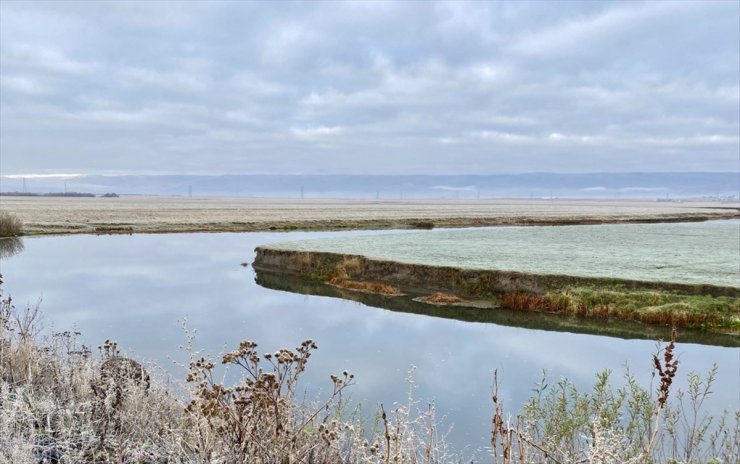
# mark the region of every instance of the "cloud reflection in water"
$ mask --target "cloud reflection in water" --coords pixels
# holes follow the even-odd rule
[[[256,245],[296,239],[365,234],[369,232],[268,233],[49,237],[26,239],[24,253],[3,259],[2,265],[5,287],[19,305],[41,299],[46,322],[57,329],[78,328],[89,345],[96,346],[109,337],[138,356],[161,363],[176,375],[183,376],[170,362],[170,358],[185,360],[177,348],[186,340],[178,322],[187,316],[190,327],[197,329],[197,347],[215,355],[245,339],[255,340],[265,352],[298,345],[304,338],[314,338],[319,346],[303,383],[310,395],[330,389],[329,375],[347,369],[356,374],[358,382],[350,394],[368,410],[379,403],[405,402],[407,388],[405,379],[410,366],[415,365],[416,392],[422,406],[434,400],[440,415],[447,415],[445,426],[455,425],[449,439],[456,450],[470,444],[468,452],[487,443],[490,423],[490,388],[493,369],[498,368],[503,384],[500,393],[512,413],[528,396],[545,367],[552,378],[569,377],[579,386],[591,387],[596,372],[608,368],[615,371],[614,382],[619,382],[626,362],[644,384],[648,386],[653,340],[633,340],[469,322],[390,311],[340,299],[272,290],[256,285],[254,271],[239,264],[252,261]],[[740,407],[737,393],[740,389],[738,349],[679,343],[680,379],[690,370],[705,372],[711,362],[718,362],[720,370],[711,407],[717,410]]]

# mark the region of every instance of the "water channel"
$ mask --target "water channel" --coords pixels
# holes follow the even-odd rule
[[[295,240],[352,236],[382,233],[362,231],[358,232],[327,232],[180,234],[94,236],[90,235],[24,238],[22,251],[0,261],[5,293],[11,293],[17,305],[40,303],[46,325],[54,330],[78,329],[88,345],[96,346],[107,338],[114,339],[132,356],[163,366],[174,378],[185,375],[173,362],[187,359],[178,346],[186,342],[180,321],[186,318],[189,327],[197,330],[196,348],[214,355],[227,351],[245,339],[255,340],[264,351],[295,347],[304,339],[313,338],[320,348],[311,359],[303,384],[310,397],[331,390],[329,375],[346,369],[356,374],[357,384],[351,391],[353,401],[362,403],[364,411],[371,411],[382,402],[386,407],[406,401],[408,370],[414,365],[414,395],[423,410],[428,402],[434,401],[450,446],[466,455],[473,455],[488,442],[491,411],[490,398],[493,369],[497,369],[502,383],[499,393],[510,411],[516,412],[546,369],[551,380],[566,377],[582,388],[592,387],[597,371],[612,369],[618,385],[626,364],[646,387],[650,381],[650,359],[656,345],[655,340],[619,338],[555,330],[525,324],[481,322],[474,317],[456,319],[409,311],[395,311],[340,298],[278,290],[257,284],[250,264],[255,246]],[[681,361],[678,386],[684,386],[687,371],[707,372],[712,362],[720,367],[709,409],[716,413],[723,408],[740,409],[740,348],[679,342],[677,352]]]

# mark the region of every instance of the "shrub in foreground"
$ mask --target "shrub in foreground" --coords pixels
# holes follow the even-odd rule
[[[711,366],[704,377],[691,371],[688,375],[688,391],[673,392],[671,388],[679,363],[674,355],[675,338],[652,357],[654,380],[657,385],[655,391],[643,389],[628,370],[625,374],[625,386],[616,389],[610,386],[610,371],[599,372],[593,391],[581,392],[566,378],[549,385],[545,376],[534,391],[535,395],[525,403],[522,413],[514,418],[505,416],[502,403],[497,395],[498,383],[494,376],[492,443],[494,462],[581,463],[603,464],[612,463],[735,463],[740,455],[740,411],[725,411],[719,418],[706,413],[702,407],[710,395],[717,371],[717,365]]]
[[[438,436],[434,407],[420,409],[409,393],[408,403],[387,409],[381,405],[370,426],[357,410],[348,410],[343,394],[356,380],[350,372],[330,376],[331,392],[320,401],[307,401],[297,397],[299,381],[317,344],[308,339],[295,348],[260,354],[256,343],[247,340],[215,362],[194,353],[192,332],[187,332],[189,359],[186,382],[167,382],[165,373],[122,356],[115,342],[107,341],[98,348],[98,354],[78,342],[78,332],[42,333],[38,327],[38,308],[15,309],[10,298],[0,295],[0,463],[351,463],[434,463],[463,462],[447,451],[443,439]],[[609,373],[601,373],[592,392],[581,392],[565,379],[547,387],[544,381],[517,417],[506,415],[494,384],[490,455],[494,462],[540,463],[683,462],[734,462],[740,451],[740,416],[713,418],[703,413],[702,404],[709,395],[717,368],[712,368],[705,378],[690,373],[688,393],[670,393],[678,364],[673,355],[673,342],[652,360],[659,385],[655,395],[639,386],[628,372],[626,386],[615,390],[609,383]],[[241,380],[229,385],[217,380],[222,366],[239,371]]]
[[[436,439],[434,408],[418,412],[415,404],[397,405],[387,413],[379,413],[375,426],[368,430],[363,416],[347,410],[341,393],[354,382],[354,376],[348,372],[330,376],[332,389],[327,399],[316,401],[296,399],[297,383],[317,345],[309,339],[293,350],[285,349],[259,355],[255,342],[245,341],[234,351],[221,356],[220,364],[241,371],[241,380],[230,387],[216,381],[217,363],[195,354],[192,333],[188,332],[187,348],[191,358],[185,383],[170,382],[162,371],[149,372],[138,363],[122,356],[116,343],[108,340],[98,348],[98,355],[80,343],[78,332],[60,332],[44,335],[39,331],[37,308],[15,309],[11,299],[0,297],[0,463],[266,463],[373,463],[452,462]]]

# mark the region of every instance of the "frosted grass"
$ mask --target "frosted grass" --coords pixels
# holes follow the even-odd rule
[[[641,280],[740,287],[740,219],[691,223],[623,224],[540,227],[500,227],[480,229],[442,230],[393,234],[329,238],[274,244],[268,247],[279,249],[357,254],[371,258],[417,264],[517,271],[538,274],[551,274],[590,277],[608,277]]]

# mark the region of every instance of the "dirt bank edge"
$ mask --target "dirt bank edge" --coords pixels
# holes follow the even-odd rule
[[[342,278],[391,285],[402,291],[418,295],[431,294],[440,292],[473,301],[488,300],[512,309],[547,312],[559,312],[594,318],[631,320],[660,325],[670,324],[726,333],[738,333],[739,321],[737,298],[740,294],[740,288],[711,285],[656,282],[610,278],[521,273],[523,272],[425,265],[373,259],[358,255],[278,249],[267,247],[257,247],[253,267],[257,270],[303,277],[325,282],[341,274]],[[665,297],[670,299],[670,303],[639,309],[611,307],[607,304],[592,304],[588,307],[581,307],[583,299],[559,303],[562,294],[573,293],[572,289],[606,293],[615,299],[628,301],[636,295],[649,295],[659,299]],[[701,314],[686,319],[685,312],[676,311],[682,307],[695,312],[692,304],[702,308]],[[726,313],[720,317],[705,310],[717,305]]]

